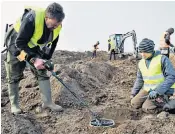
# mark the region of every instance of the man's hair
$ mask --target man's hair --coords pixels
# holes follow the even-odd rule
[[[59,22],[61,22],[65,17],[65,15],[63,11],[63,7],[59,4],[54,2],[55,3],[50,4],[46,9],[46,17],[53,19],[54,18]]]

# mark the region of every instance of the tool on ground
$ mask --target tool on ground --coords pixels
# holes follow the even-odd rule
[[[53,76],[68,90],[80,103],[82,105],[86,107],[92,116],[92,121],[91,119],[90,125],[96,127],[111,127],[115,126],[115,122],[114,121],[110,119],[100,118],[97,113],[94,112],[90,110],[89,105],[88,107],[87,103],[83,102],[75,93],[68,88],[68,86],[66,86],[62,80],[63,79],[61,79],[57,76],[56,72],[53,71],[54,67],[53,63],[51,62],[53,61],[47,60],[49,61],[45,61],[44,64],[45,68],[49,71],[51,72],[52,76]],[[32,68],[33,69],[35,68],[27,61],[26,61]]]

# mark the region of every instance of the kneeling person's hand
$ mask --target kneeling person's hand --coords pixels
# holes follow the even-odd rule
[[[156,99],[158,97],[158,93],[154,90],[151,90],[149,93],[148,98],[151,99]]]

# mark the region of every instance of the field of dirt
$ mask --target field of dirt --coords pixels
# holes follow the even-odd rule
[[[114,120],[116,125],[112,128],[102,127],[93,127],[88,125],[91,120],[91,116],[86,108],[82,107],[78,101],[53,77],[51,76],[52,93],[53,101],[64,108],[64,112],[52,112],[48,109],[40,111],[42,101],[41,101],[38,83],[28,68],[24,71],[25,77],[20,84],[20,106],[25,113],[15,116],[10,113],[10,105],[8,97],[7,86],[4,64],[2,60],[1,67],[1,133],[4,134],[145,134],[175,134],[175,115],[171,114],[166,118],[157,117],[157,115],[153,115],[151,116],[143,113],[140,109],[136,110],[130,107],[130,92],[136,77],[136,61],[126,58],[114,61],[109,61],[107,53],[102,51],[97,53],[97,58],[92,60],[91,61],[90,52],[80,52],[56,51],[53,57],[53,61],[55,64],[55,70],[60,78],[64,81],[66,85],[82,99],[89,104],[90,110],[97,112],[100,116]],[[175,66],[175,56],[171,54],[171,60]]]

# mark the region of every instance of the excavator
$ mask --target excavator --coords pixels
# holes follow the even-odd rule
[[[138,48],[136,46],[137,42],[136,33],[133,29],[132,31],[128,32],[125,34],[113,34],[109,36],[109,40],[110,39],[115,43],[116,47],[116,54],[121,54],[121,57],[124,53],[124,43],[125,39],[131,36],[132,36],[133,45],[134,49],[133,56],[136,58],[138,58]]]

